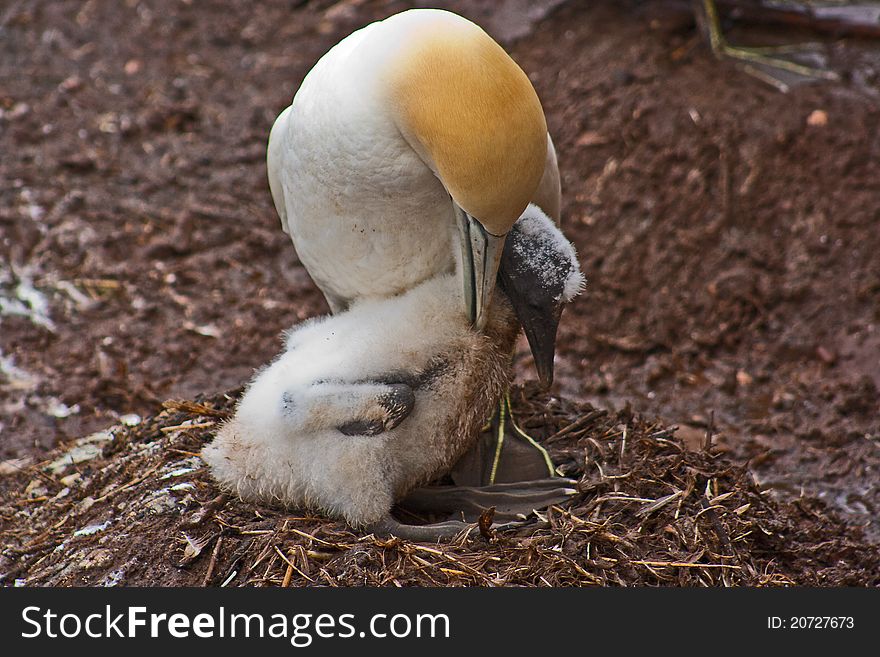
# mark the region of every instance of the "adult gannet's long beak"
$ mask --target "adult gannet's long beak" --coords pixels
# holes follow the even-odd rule
[[[488,310],[496,283],[498,271],[504,249],[506,235],[497,236],[487,231],[483,225],[454,203],[461,246],[461,272],[466,312],[470,322],[478,331],[485,327],[488,315]]]

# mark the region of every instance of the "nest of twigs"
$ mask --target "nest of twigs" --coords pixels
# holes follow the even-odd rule
[[[668,585],[683,586],[878,585],[880,564],[858,530],[835,520],[819,501],[803,498],[792,504],[774,502],[757,487],[748,471],[713,452],[710,432],[702,450],[690,452],[672,429],[624,412],[615,414],[543,395],[527,387],[513,393],[514,415],[550,452],[563,474],[580,479],[579,492],[565,507],[551,507],[523,527],[503,531],[482,527],[452,543],[431,545],[376,538],[319,516],[244,503],[221,495],[197,454],[232,408],[235,395],[219,395],[196,402],[168,402],[164,411],[132,427],[116,427],[56,450],[47,461],[18,469],[6,467],[1,477],[0,532],[4,538],[0,567],[2,585],[314,586],[405,585],[456,586],[495,586]]]

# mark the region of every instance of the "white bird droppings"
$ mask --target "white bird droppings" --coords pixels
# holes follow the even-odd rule
[[[89,525],[74,532],[73,536],[86,536],[94,534],[104,530],[111,524],[110,519],[102,523]]]

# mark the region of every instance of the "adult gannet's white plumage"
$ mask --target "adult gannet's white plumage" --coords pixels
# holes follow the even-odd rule
[[[465,309],[478,327],[483,324],[507,232],[531,201],[559,221],[560,189],[556,157],[538,97],[526,75],[495,41],[473,22],[443,10],[415,9],[373,23],[348,36],[323,56],[305,78],[292,103],[277,119],[271,131],[267,159],[271,192],[285,231],[291,235],[300,259],[336,313],[361,297],[386,297],[408,290],[438,273],[454,271],[456,261],[464,285]]]
[[[202,454],[219,483],[249,501],[279,502],[290,507],[304,506],[344,519],[356,527],[417,539],[443,538],[465,526],[455,522],[425,527],[404,526],[390,518],[390,507],[412,489],[446,472],[474,442],[484,421],[509,382],[510,352],[519,330],[504,292],[497,294],[487,312],[487,324],[481,332],[471,327],[455,293],[459,282],[453,274],[440,274],[395,297],[358,300],[336,315],[309,320],[289,332],[283,353],[251,381],[233,416]],[[558,317],[558,308],[579,293],[583,281],[573,249],[547,217],[534,206],[511,233],[510,246],[521,254],[509,279],[524,289],[542,288],[536,298],[550,303],[546,313]],[[525,505],[558,502],[571,482],[553,479],[529,483],[528,492],[512,495],[503,489],[479,492],[486,505],[503,506],[513,500]],[[446,496],[447,504],[461,498]]]

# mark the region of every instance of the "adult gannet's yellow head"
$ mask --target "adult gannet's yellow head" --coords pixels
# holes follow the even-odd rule
[[[526,75],[498,44],[474,23],[449,12],[417,10],[399,22],[399,42],[385,79],[396,122],[403,136],[442,182],[455,204],[462,238],[463,268],[466,301],[471,319],[480,328],[494,287],[505,236],[531,200],[544,172],[547,149],[547,127],[540,100]]]

